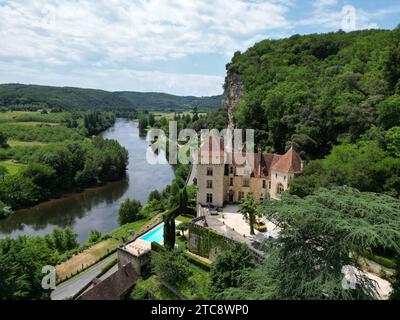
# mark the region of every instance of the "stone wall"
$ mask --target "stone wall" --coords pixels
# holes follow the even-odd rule
[[[290,183],[294,178],[294,174],[287,174],[272,170],[271,173],[271,187],[270,194],[271,198],[275,199],[279,199],[281,197],[280,196],[277,192],[278,185],[280,184],[284,187],[284,191],[285,190],[289,187]]]
[[[125,250],[121,248],[117,248],[118,260],[118,265],[119,269],[125,266],[130,263],[132,263],[132,265],[136,273],[140,275],[142,272],[142,267],[149,263],[150,261],[151,256],[151,252],[150,251],[138,257],[131,254]]]
[[[197,196],[197,200],[200,205],[207,205],[207,193],[213,193],[213,199],[212,206],[222,207],[224,202],[224,164],[197,164],[197,176],[198,177],[197,184],[198,189]],[[209,167],[213,169],[213,176],[207,176],[207,168]],[[213,185],[211,190],[207,188],[207,180],[211,180]]]
[[[214,261],[218,255],[219,255],[224,251],[230,248],[231,245],[235,243],[235,241],[221,235],[220,235],[205,227],[200,226],[193,223],[189,225],[189,232],[188,249],[193,253],[204,257]]]
[[[254,198],[256,202],[260,202],[261,198],[264,200],[268,197],[269,191],[268,189],[269,185],[269,180],[265,179],[261,178],[256,178],[249,176],[238,176],[233,173],[231,174],[228,169],[229,174],[224,176],[224,188],[225,190],[224,195],[224,199],[227,203],[231,202],[235,203],[239,203],[239,192],[243,192],[245,195],[250,192],[252,193]],[[244,180],[249,180],[249,187],[244,187]],[[233,195],[233,201],[230,201],[230,193],[234,194]],[[233,186],[230,185],[230,181],[231,177],[233,180]],[[263,188],[263,181],[265,180],[265,188]]]

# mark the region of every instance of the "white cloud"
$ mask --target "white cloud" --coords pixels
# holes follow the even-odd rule
[[[340,6],[344,2],[336,0],[316,0],[313,4],[314,9],[311,17],[300,21],[297,25],[308,25],[319,26],[334,31],[341,29],[348,31],[377,28],[377,24],[371,21],[372,19],[371,15],[362,9],[349,5]]]
[[[0,3],[0,61],[12,64],[16,70],[26,70],[27,74],[34,73],[38,79],[44,79],[46,71],[49,84],[53,73],[55,77],[58,70],[63,67],[67,74],[58,72],[59,78],[57,82],[64,82],[68,79],[79,80],[79,76],[86,76],[89,82],[98,88],[101,81],[95,79],[97,69],[107,70],[108,74],[118,77],[117,71],[126,77],[134,76],[135,80],[130,87],[131,90],[169,90],[176,93],[201,93],[206,94],[221,92],[220,77],[170,74],[132,70],[127,69],[129,65],[148,64],[155,61],[166,61],[196,54],[225,54],[228,60],[234,51],[247,48],[252,40],[268,37],[268,33],[272,34],[287,29],[290,25],[284,16],[292,0],[205,0],[201,1],[171,0],[99,0],[95,1],[85,0],[66,1],[60,0],[8,0]],[[0,69],[5,81],[9,82],[15,77],[15,73],[5,76],[4,69]],[[143,84],[149,82],[151,77],[163,83],[153,83],[146,88]],[[199,89],[189,82],[197,78]],[[28,76],[23,75],[20,81],[28,81]],[[110,85],[106,88],[115,87],[115,77]],[[177,83],[181,80],[189,80],[185,84]],[[217,83],[217,88],[210,87]]]
[[[0,6],[0,32],[1,56],[37,59],[45,59],[51,56],[57,60],[77,61],[84,60],[86,53],[100,53],[107,62],[118,62],[130,59],[142,61],[180,57],[193,53],[225,53],[244,48],[247,38],[279,28],[286,28],[289,24],[284,15],[287,9],[288,1],[260,1],[246,2],[242,0],[206,0],[202,1],[162,0],[143,0],[131,1],[123,0],[75,1],[47,0],[43,1],[11,0]]]

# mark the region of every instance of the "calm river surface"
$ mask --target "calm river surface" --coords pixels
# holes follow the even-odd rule
[[[161,190],[173,180],[174,174],[172,167],[166,164],[151,165],[146,160],[146,153],[148,145],[145,139],[140,137],[137,122],[118,119],[113,127],[102,134],[104,138],[115,139],[129,151],[129,165],[127,171],[127,177],[121,181],[110,183],[102,187],[90,189],[83,192],[59,199],[49,201],[28,209],[21,210],[5,220],[0,220],[0,239],[9,236],[14,237],[22,234],[41,235],[51,232],[54,227],[63,228],[69,225],[79,236],[79,241],[84,243],[91,229],[95,229],[102,232],[107,232],[118,227],[118,207],[128,197],[140,200],[142,204],[146,204],[148,194],[155,189]],[[158,157],[165,158],[164,154],[160,153]]]

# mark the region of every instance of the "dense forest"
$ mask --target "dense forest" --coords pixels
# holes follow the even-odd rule
[[[309,162],[302,177],[298,179],[291,191],[302,196],[309,194],[318,186],[348,185],[363,191],[385,192],[398,197],[400,193],[400,149],[400,27],[393,30],[369,30],[346,33],[341,31],[334,33],[302,36],[296,35],[286,39],[261,41],[243,53],[236,52],[231,63],[227,65],[228,75],[238,74],[244,88],[244,97],[235,112],[239,128],[255,128],[256,142],[261,149],[283,154],[291,144]]]
[[[115,124],[115,117],[112,113],[91,111],[87,112],[45,114],[30,112],[14,112],[0,113],[0,218],[8,216],[13,210],[33,205],[37,203],[73,190],[80,190],[84,188],[119,179],[124,176],[128,160],[128,152],[115,140],[105,140],[97,136],[89,138]]]
[[[242,54],[237,51],[228,67],[228,72],[239,74],[245,89],[244,98],[235,114],[241,127],[255,128],[259,145],[265,147],[269,146],[277,152],[284,152],[288,145],[292,144],[309,159],[322,158],[342,139],[348,138],[350,142],[354,142],[374,124],[385,130],[399,122],[399,85],[398,81],[400,74],[400,28],[393,31],[383,30],[370,30],[347,33],[339,32],[319,35],[295,36],[281,40],[263,40]]]
[[[40,109],[45,108],[67,110],[99,110],[120,112],[123,116],[128,112],[133,113],[137,110],[176,111],[185,111],[196,107],[200,110],[207,111],[221,106],[221,96],[205,97],[196,97],[190,96],[184,97],[161,93],[121,92],[110,92],[101,90],[65,87],[59,87],[17,84],[4,84],[0,86],[0,108],[5,107],[15,110],[30,110],[34,111]]]

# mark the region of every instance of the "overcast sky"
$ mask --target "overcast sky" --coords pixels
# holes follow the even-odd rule
[[[320,32],[374,28],[394,29],[400,22],[400,0],[264,0],[95,0],[91,1],[85,0],[0,0],[0,83],[23,83],[94,88],[109,90],[152,91],[199,96],[221,94],[226,64],[236,50],[244,50],[258,41],[265,38],[274,39],[293,35]]]

